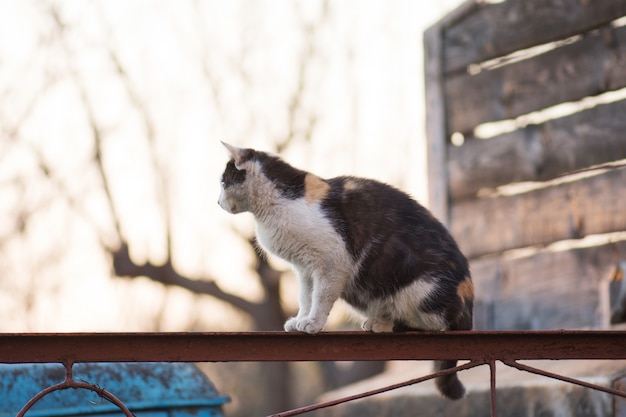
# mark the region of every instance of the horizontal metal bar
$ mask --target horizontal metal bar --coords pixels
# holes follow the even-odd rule
[[[428,332],[377,334],[362,332],[326,332],[315,335],[279,332],[221,333],[76,333],[54,334],[29,333],[17,334],[0,334],[0,363],[57,362],[123,362],[127,361],[150,362],[294,361],[351,360],[432,360],[453,359],[491,361],[495,360],[552,359],[626,359],[626,331],[470,331],[466,332]]]

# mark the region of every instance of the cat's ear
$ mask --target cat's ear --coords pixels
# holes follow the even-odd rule
[[[226,143],[222,141],[221,142],[226,148],[229,152],[234,161],[236,169],[241,169],[244,162],[245,162],[248,150],[237,147]]]

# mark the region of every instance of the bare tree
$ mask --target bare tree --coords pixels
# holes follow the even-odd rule
[[[89,46],[100,51],[100,65],[107,68],[109,76],[121,93],[117,97],[131,113],[135,123],[140,126],[147,153],[137,157],[146,159],[154,189],[155,199],[145,204],[159,213],[164,233],[164,257],[156,261],[148,256],[139,260],[131,255],[136,244],[125,226],[131,222],[122,210],[123,198],[116,186],[116,173],[107,149],[108,141],[115,131],[96,102],[96,96],[75,46],[77,39],[89,36],[76,27],[77,19],[68,18],[66,9],[56,2],[41,4],[50,27],[42,36],[42,48],[54,49],[54,56],[62,56],[59,68],[45,70],[52,74],[25,108],[22,118],[27,118],[42,97],[47,95],[52,85],[62,82],[72,85],[89,136],[91,153],[85,162],[84,171],[90,173],[90,193],[96,192],[103,197],[106,219],[96,218],[86,207],[84,190],[70,187],[58,164],[52,163],[39,147],[29,145],[20,132],[21,122],[19,116],[12,129],[5,129],[11,124],[1,124],[4,141],[0,150],[0,161],[15,143],[25,146],[33,157],[40,177],[50,189],[50,201],[62,200],[64,205],[91,227],[99,242],[101,252],[108,258],[114,276],[128,280],[145,278],[168,287],[182,288],[196,294],[222,301],[246,316],[255,330],[279,330],[290,313],[280,298],[285,273],[273,267],[255,245],[252,237],[243,234],[241,238],[254,255],[251,267],[263,293],[259,300],[252,300],[223,288],[215,277],[205,274],[191,274],[184,271],[177,260],[176,237],[175,185],[170,179],[173,167],[167,153],[160,150],[162,144],[157,119],[127,60],[114,43],[114,26],[101,10],[93,13],[109,36]],[[304,3],[294,3],[299,51],[292,65],[295,75],[280,109],[285,116],[281,129],[265,128],[263,133],[272,138],[274,151],[281,152],[308,144],[317,129],[320,114],[309,98],[316,93],[310,72],[324,64],[318,34],[330,24],[331,12],[328,1],[320,1],[315,13],[301,11]],[[206,92],[218,117],[236,123],[226,103],[225,77],[214,70],[215,57],[210,57],[211,45],[201,43],[197,51],[191,51],[202,78],[199,87]],[[288,363],[264,364],[267,381],[258,388],[266,390],[263,396],[268,400],[264,410],[257,408],[257,412],[276,412],[292,406],[292,374]],[[228,62],[231,69],[229,76],[246,89],[252,90],[257,87],[255,77],[244,63],[248,57],[264,47],[256,43],[254,28],[244,29],[238,54],[217,57]],[[333,388],[382,371],[383,363],[358,365],[343,374],[334,363],[324,363],[322,367],[326,388]],[[0,247],[27,228],[33,214],[48,202],[44,199],[39,206],[16,201],[13,221],[14,229],[0,235]],[[251,106],[247,110],[248,118],[239,131],[251,135],[265,124]],[[208,26],[201,16],[206,15],[202,1],[192,3],[195,31],[201,35]],[[17,190],[33,178],[18,177],[12,183]],[[253,7],[253,2],[248,2],[242,8]],[[25,293],[26,302],[34,295]],[[206,43],[208,36],[197,36]],[[51,251],[50,258],[61,257]],[[240,100],[245,108],[247,100]]]

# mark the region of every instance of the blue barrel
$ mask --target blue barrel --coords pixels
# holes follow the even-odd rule
[[[73,380],[87,382],[105,390],[117,397],[136,417],[214,417],[223,416],[222,405],[229,401],[229,397],[220,395],[207,377],[193,364],[179,363],[87,363],[73,365]],[[43,389],[64,381],[66,374],[64,366],[57,364],[22,364],[16,365],[0,364],[0,417],[14,417],[23,406]],[[120,417],[125,416],[118,407],[91,390],[71,388],[52,392],[42,398],[26,413],[25,417],[90,416],[104,414],[111,417]]]

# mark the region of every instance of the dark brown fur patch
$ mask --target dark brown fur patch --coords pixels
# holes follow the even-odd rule
[[[305,198],[308,203],[313,203],[321,200],[325,198],[328,193],[330,186],[324,181],[318,177],[312,174],[307,174],[304,179],[305,185]]]
[[[239,170],[236,168],[234,160],[230,160],[227,164],[224,172],[222,176],[221,181],[224,187],[227,188],[231,186],[240,184],[244,182],[246,177],[246,170]]]
[[[474,287],[472,282],[470,278],[466,277],[462,282],[460,282],[457,288],[457,294],[463,302],[465,304],[469,304],[467,303],[473,302],[474,294]]]

